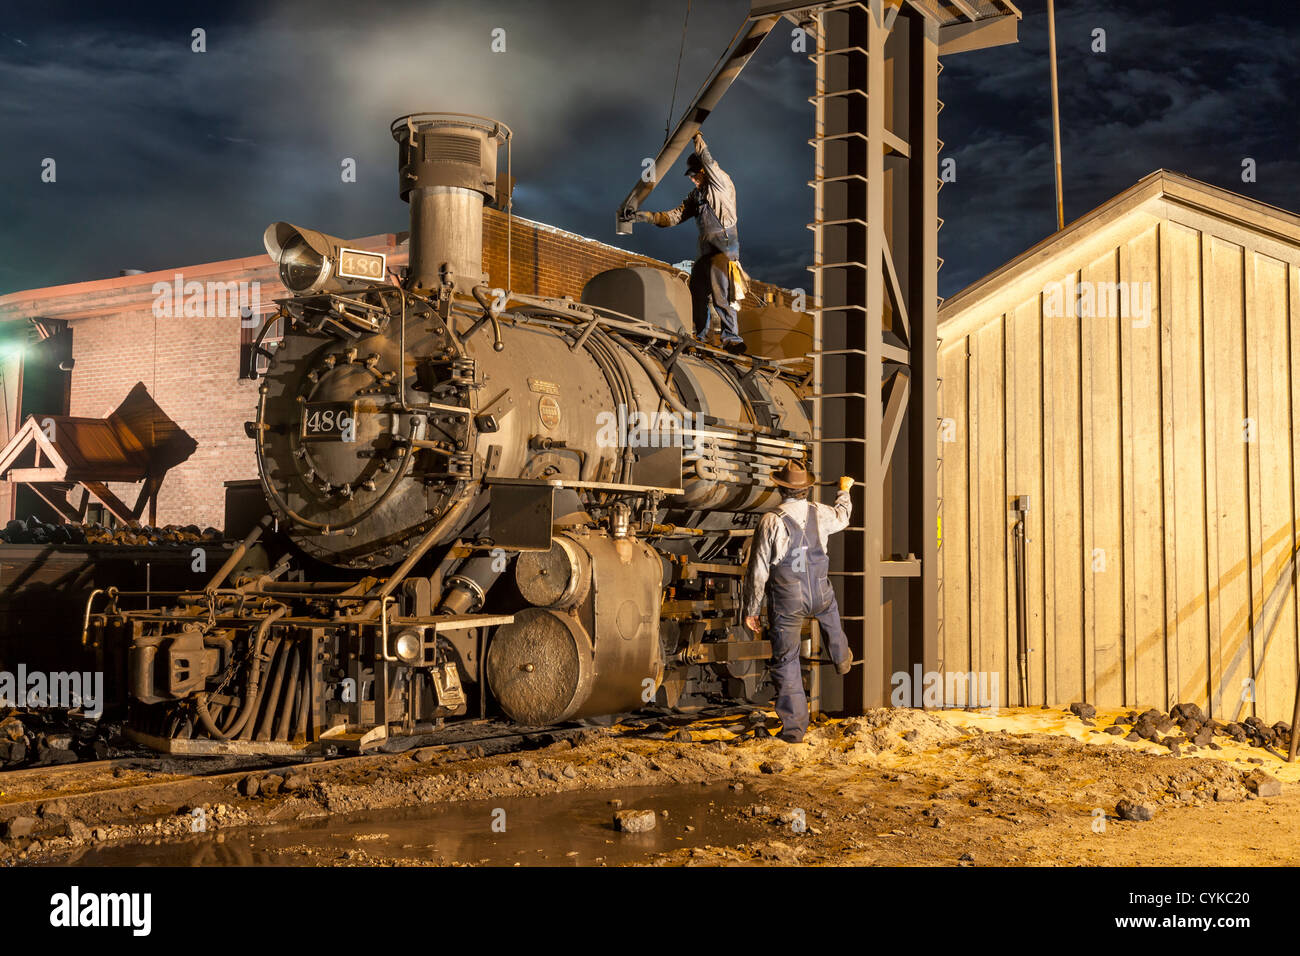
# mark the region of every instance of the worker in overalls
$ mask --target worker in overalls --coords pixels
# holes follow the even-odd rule
[[[722,346],[731,353],[744,354],[746,346],[738,331],[736,310],[732,307],[734,283],[740,280],[737,200],[735,187],[730,177],[713,158],[699,132],[694,135],[694,153],[688,157],[686,173],[695,187],[677,208],[662,212],[638,211],[633,218],[639,222],[652,223],[660,227],[670,227],[692,218],[696,219],[699,232],[698,257],[693,265],[689,283],[692,298],[694,333],[699,340],[706,340],[711,325],[710,306],[720,317]]]
[[[800,743],[809,724],[809,709],[800,667],[801,632],[808,617],[819,621],[832,660],[840,676],[848,673],[852,663],[828,569],[827,543],[829,535],[847,527],[853,509],[849,492],[854,479],[842,476],[834,507],[807,500],[814,480],[801,461],[790,461],[772,473],[772,481],[779,487],[782,501],[776,510],[763,514],[753,539],[744,586],[742,604],[745,625],[754,632],[760,631],[759,612],[766,594],[768,605],[768,638],[772,646],[770,669],[776,688],[775,707],[782,721],[780,740]]]

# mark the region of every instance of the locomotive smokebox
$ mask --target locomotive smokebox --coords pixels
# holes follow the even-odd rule
[[[482,217],[484,201],[496,195],[498,148],[512,136],[508,127],[484,117],[450,113],[419,113],[397,118],[390,129],[399,146],[399,194],[410,205],[410,248],[408,288],[427,295],[449,287],[464,293],[485,282],[482,257]]]

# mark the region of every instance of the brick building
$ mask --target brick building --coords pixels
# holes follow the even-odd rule
[[[225,480],[256,478],[253,450],[242,425],[254,416],[256,381],[240,377],[241,353],[264,316],[274,311],[274,299],[287,295],[268,256],[261,255],[19,292],[0,297],[0,368],[0,437],[6,441],[29,415],[65,414],[93,418],[106,417],[138,382],[143,382],[160,407],[199,443],[192,457],[169,473],[158,496],[157,522],[222,526]],[[672,269],[668,264],[516,216],[510,223],[511,283],[506,283],[507,216],[492,207],[484,211],[484,264],[493,286],[544,297],[579,296],[588,278],[607,269],[633,264]],[[51,514],[30,492],[0,483],[0,521],[32,513]],[[405,235],[383,234],[353,241],[354,248],[386,252],[391,268],[407,264]],[[750,294],[788,304],[789,294],[757,282]],[[135,501],[136,486],[109,486],[128,503]],[[245,300],[258,317],[249,330],[239,311]]]

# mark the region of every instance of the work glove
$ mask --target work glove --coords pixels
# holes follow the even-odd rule
[[[641,223],[654,223],[654,215],[652,212],[642,211],[637,211],[633,217],[633,221]]]
[[[839,480],[839,491],[844,492],[850,490],[856,480],[848,476],[841,476]]]

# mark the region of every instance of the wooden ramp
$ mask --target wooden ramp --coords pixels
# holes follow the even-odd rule
[[[150,524],[155,524],[157,495],[166,472],[191,457],[198,443],[161,410],[142,383],[137,383],[116,410],[103,420],[68,416],[31,416],[0,452],[0,479],[29,487],[67,521],[83,521],[91,495],[100,501],[123,524],[137,525],[147,503]],[[141,487],[134,507],[128,507],[108,486],[108,482],[140,483]],[[75,507],[68,496],[79,486],[86,490]]]

